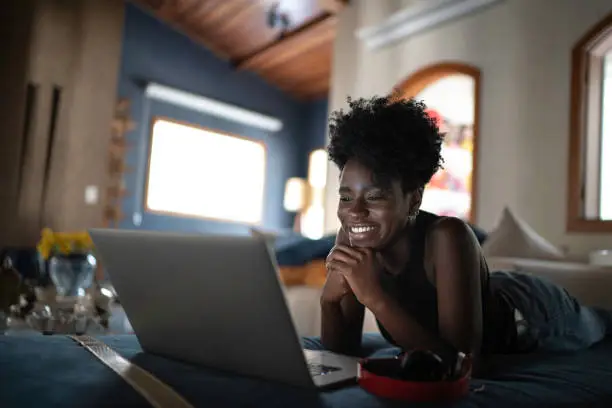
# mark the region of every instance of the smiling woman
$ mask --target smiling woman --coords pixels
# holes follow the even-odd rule
[[[337,212],[341,225],[335,244],[326,259],[327,277],[321,297],[322,317],[321,343],[326,347],[340,353],[360,353],[365,308],[373,313],[384,338],[404,351],[429,349],[444,358],[456,358],[459,351],[473,356],[475,373],[481,374],[482,363],[489,355],[522,352],[537,349],[549,351],[572,351],[589,347],[611,333],[612,312],[582,306],[563,288],[525,273],[490,272],[477,238],[465,221],[455,217],[437,215],[419,209],[425,187],[440,167],[443,135],[436,120],[422,102],[394,96],[349,100],[349,111],[335,111],[330,118],[329,157],[340,170],[340,199]]]
[[[146,196],[146,209],[152,212],[255,224],[259,224],[262,220],[266,160],[265,156],[266,152],[263,143],[250,140],[164,119],[158,118],[153,123],[152,138]]]

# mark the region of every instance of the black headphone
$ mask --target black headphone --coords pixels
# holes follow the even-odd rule
[[[459,378],[462,374],[463,362],[466,356],[463,352],[454,353],[444,358],[434,352],[427,350],[416,350],[403,353],[399,356],[400,362],[400,378],[407,381],[436,381],[451,380]]]

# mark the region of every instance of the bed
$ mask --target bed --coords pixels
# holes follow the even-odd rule
[[[120,378],[72,340],[63,336],[0,336],[0,408],[53,406],[64,407],[92,407],[113,406],[148,407],[147,403]],[[460,408],[475,407],[525,408],[534,407],[612,407],[612,338],[586,350],[571,354],[536,354],[521,356],[500,356],[495,360],[496,372],[489,380],[473,380],[471,395],[451,406]],[[395,407],[416,407],[420,405],[381,400],[365,392],[356,385],[320,394],[264,381],[246,378],[169,360],[143,352],[134,336],[108,336],[101,339],[124,356],[157,376],[184,396],[196,407]],[[544,276],[565,287],[585,304],[612,308],[612,269],[595,267],[578,263],[512,258],[489,258],[491,269],[509,269]],[[334,236],[315,241],[297,240],[290,245],[278,244],[277,255],[280,266],[296,268],[323,259],[333,244]],[[314,295],[312,303],[316,308],[318,297]]]
[[[119,377],[71,339],[63,336],[42,336],[0,336],[0,406],[4,408],[44,407],[48,406],[67,407],[148,407],[147,402]],[[612,341],[606,341],[588,350],[576,354],[558,355],[535,355],[499,359],[498,368],[501,373],[486,381],[473,380],[470,396],[451,405],[458,408],[477,407],[521,408],[538,407],[609,407],[612,403]],[[417,407],[421,405],[382,400],[369,394],[355,385],[329,392],[317,393],[254,379],[246,378],[190,365],[143,353],[135,337],[127,335],[101,338],[124,356],[157,376],[177,391],[196,407],[336,407],[356,408],[365,407]]]

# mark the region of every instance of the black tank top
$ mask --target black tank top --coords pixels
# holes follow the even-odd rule
[[[413,225],[409,230],[411,251],[408,263],[401,274],[395,275],[387,273],[382,273],[381,280],[383,290],[394,298],[406,312],[412,316],[419,324],[434,334],[439,334],[437,296],[437,290],[428,278],[424,265],[426,235],[429,229],[441,217],[424,211],[420,211]],[[489,284],[488,273],[484,273],[481,279],[483,314],[483,351],[497,349],[498,337],[507,335],[508,313],[504,312],[504,317],[500,316],[502,309],[507,311],[506,307],[490,309],[492,299]],[[379,330],[386,340],[397,346],[394,340],[381,323],[377,320]]]

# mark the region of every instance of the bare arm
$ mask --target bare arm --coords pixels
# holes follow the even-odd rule
[[[360,348],[362,336],[364,315],[365,311],[364,307],[357,299],[348,286],[343,277],[335,272],[332,271],[328,273],[328,281],[335,279],[342,280],[336,283],[346,285],[347,293],[342,297],[340,301],[331,301],[325,298],[325,292],[321,299],[322,324],[321,329],[321,342],[328,349],[337,353],[350,354],[357,354]],[[337,234],[336,245],[349,245],[349,239],[341,228]],[[327,285],[333,282],[326,282]]]
[[[480,270],[480,254],[476,240],[468,226],[459,219],[447,218],[442,220],[433,227],[427,239],[428,263],[427,268],[433,268],[438,298],[438,318],[439,336],[422,326],[409,314],[402,309],[394,299],[385,296],[372,305],[372,310],[397,343],[404,349],[427,349],[440,352],[451,352],[457,350],[469,353],[476,357],[479,350],[482,336],[482,316]]]
[[[361,342],[365,309],[357,300],[353,294],[348,294],[339,303],[321,302],[322,315],[321,342],[328,349],[335,352],[343,354],[354,355],[358,353],[361,346]]]
[[[440,221],[431,232],[429,241],[432,261],[438,296],[438,322],[440,336],[450,343],[455,349],[472,354],[475,366],[478,367],[483,331],[481,272],[483,260],[478,242],[471,229],[461,220],[454,218],[447,218]]]
[[[425,328],[420,324],[408,313],[392,297],[386,296],[372,306],[371,309],[375,316],[379,320],[395,341],[403,350],[410,350],[414,349],[429,350],[440,353],[446,353],[451,351],[450,345],[438,336]]]

